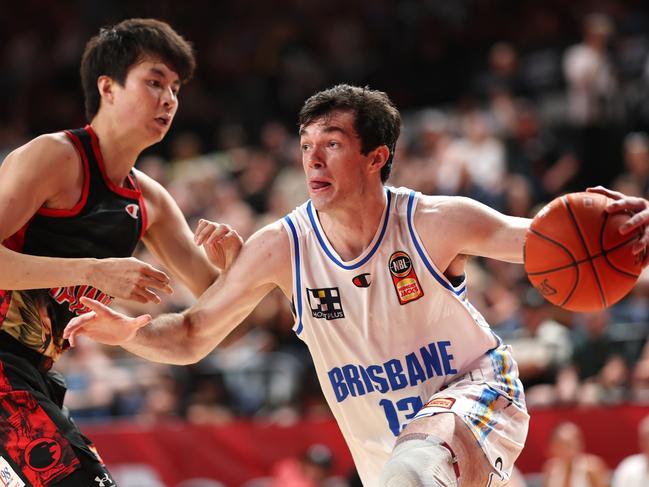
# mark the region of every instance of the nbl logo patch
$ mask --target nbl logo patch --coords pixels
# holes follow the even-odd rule
[[[424,295],[423,290],[419,282],[410,257],[406,252],[398,251],[391,255],[388,265],[397,296],[401,305],[417,300]]]
[[[309,303],[313,317],[319,319],[333,320],[343,318],[345,317],[342,307],[341,299],[338,287],[331,287],[333,288],[306,289]]]

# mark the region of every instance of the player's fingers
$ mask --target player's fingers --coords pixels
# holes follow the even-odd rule
[[[214,231],[216,225],[212,222],[201,220],[202,225],[199,226],[196,231],[194,237],[195,243],[200,246],[210,234]]]
[[[625,211],[629,211],[635,213],[643,211],[647,208],[647,202],[643,198],[633,197],[625,197],[625,198],[612,202],[607,205],[606,209],[609,213],[613,213]]]
[[[146,276],[158,282],[163,285],[169,285],[170,279],[168,275],[164,272],[157,269],[149,265],[144,268],[143,273]]]
[[[629,218],[625,223],[620,226],[619,230],[622,235],[628,234],[634,230],[643,226],[649,223],[649,209],[645,209],[644,211],[640,211]]]
[[[233,233],[225,226],[220,226],[220,228],[215,229],[209,237],[205,243],[205,245],[211,245],[220,242],[224,242],[228,238],[228,234]]]
[[[243,241],[237,232],[233,228],[228,227],[228,231],[222,238],[223,245],[227,247],[240,247],[243,243]]]
[[[203,245],[205,244],[208,238],[212,235],[215,230],[215,226],[206,226],[196,238],[195,242],[198,246]]]
[[[642,253],[647,250],[646,249],[646,244],[644,244],[640,241],[634,243],[631,250],[634,255],[637,255]]]
[[[67,338],[69,343],[72,348],[76,347],[76,331],[73,331]],[[80,328],[79,329],[80,331]]]
[[[158,304],[162,301],[158,295],[148,288],[143,286],[139,286],[134,290],[132,299],[136,300],[143,303],[153,303]]]
[[[66,327],[63,331],[63,337],[67,339],[70,335],[75,333],[76,331],[84,326],[96,318],[97,314],[93,311],[78,316],[70,320]]]
[[[147,314],[143,315],[141,315],[133,319],[131,325],[138,329],[148,324],[152,319],[151,315]]]
[[[200,219],[194,232],[194,236],[198,235],[203,229],[206,226],[207,222],[206,220],[202,219]]]
[[[152,278],[148,276],[144,276],[136,283],[137,289],[141,289],[158,290],[166,293],[167,294],[173,294],[173,289],[169,283],[163,283],[156,279]]]
[[[110,315],[114,312],[109,307],[98,301],[87,297],[83,295],[80,299],[80,303],[98,315]]]
[[[590,187],[585,191],[589,192],[601,194],[606,196],[612,199],[617,200],[622,198],[626,196],[619,192],[611,190],[600,185],[594,187]]]

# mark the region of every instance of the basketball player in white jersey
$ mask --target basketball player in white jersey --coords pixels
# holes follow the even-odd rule
[[[365,486],[494,486],[506,483],[527,436],[528,417],[517,368],[509,352],[468,300],[463,267],[467,254],[521,263],[523,259],[523,240],[530,220],[506,216],[468,198],[422,195],[407,189],[385,187],[400,126],[400,115],[385,93],[342,84],[308,98],[300,114],[300,134],[304,168],[311,199],[286,217],[261,229],[246,242],[236,263],[190,309],[182,313],[162,315],[146,326],[88,299],[84,303],[95,311],[71,321],[64,335],[72,340],[81,333],[98,341],[121,346],[149,360],[180,364],[193,363],[207,354],[237,326],[270,290],[278,286],[291,301],[295,314],[294,331],[310,349],[324,393],[346,439]]]

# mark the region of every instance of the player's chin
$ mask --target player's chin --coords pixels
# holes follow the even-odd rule
[[[310,198],[312,203],[314,207],[317,211],[323,211],[328,209],[331,205],[332,199],[331,195],[325,195],[321,193],[315,192],[317,193],[309,192]]]
[[[162,125],[164,124],[156,123],[150,127],[150,132],[151,136],[154,140],[154,142],[158,142],[162,140],[165,136],[169,130],[171,124]]]

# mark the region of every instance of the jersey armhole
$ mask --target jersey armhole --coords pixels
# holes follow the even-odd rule
[[[83,176],[83,183],[81,196],[77,203],[71,208],[67,209],[49,208],[42,207],[35,213],[39,215],[51,217],[70,217],[78,215],[85,205],[86,205],[89,193],[90,181],[90,172],[88,158],[80,139],[71,131],[67,130],[63,132],[71,142],[80,158],[82,164]]]
[[[301,294],[301,275],[300,271],[301,263],[301,257],[297,230],[294,223],[288,214],[281,220],[291,242],[290,248],[291,250],[291,261],[293,266],[292,285],[292,295],[293,307],[295,314],[295,322],[292,330],[299,336],[303,332],[302,312],[303,306]]]
[[[142,218],[141,219],[141,223],[140,240],[143,238],[147,230],[148,224],[148,216],[145,198],[144,197],[144,193],[141,185],[133,168],[129,174],[128,179],[130,183],[135,191],[139,192],[139,196],[138,201]]]
[[[438,269],[429,256],[416,230],[414,222],[414,217],[420,193],[411,191],[408,197],[407,210],[407,218],[408,230],[412,241],[417,253],[427,269],[436,281],[443,287],[454,294],[460,299],[466,299],[466,280],[463,280],[458,286],[454,286],[444,274]]]

